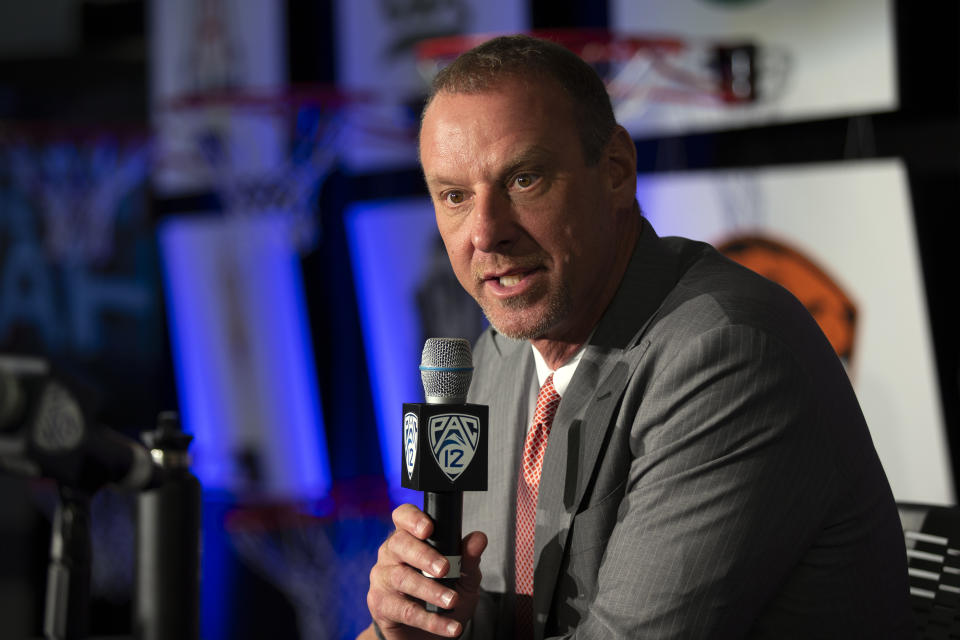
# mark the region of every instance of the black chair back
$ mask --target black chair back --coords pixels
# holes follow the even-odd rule
[[[945,507],[928,505],[900,503],[898,507],[905,537],[908,561],[910,596],[916,620],[917,638],[921,640],[960,639],[960,507]]]

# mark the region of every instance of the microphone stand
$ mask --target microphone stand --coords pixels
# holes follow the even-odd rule
[[[80,640],[86,637],[89,605],[91,568],[90,497],[85,491],[61,485],[52,528],[43,628],[46,640]]]
[[[150,454],[141,446],[115,435],[95,432],[88,422],[87,405],[76,398],[71,386],[57,379],[44,359],[0,356],[0,470],[35,477],[48,477],[56,480],[59,497],[52,526],[43,626],[45,640],[82,640],[87,635],[92,551],[90,524],[90,497],[105,484],[112,482],[140,489],[137,507],[136,593],[134,603],[134,635],[139,640],[195,640],[199,635],[199,569],[201,488],[198,479],[190,471],[188,449],[192,437],[181,432],[176,412],[161,412],[155,430],[142,435]]]
[[[137,502],[136,581],[134,603],[134,637],[140,640],[196,640],[199,635],[199,563],[201,488],[198,480],[189,470],[188,447],[192,437],[181,432],[176,413],[166,412],[159,417],[157,429],[142,435],[155,462],[162,470],[160,484],[141,490]],[[44,640],[85,640],[88,629],[92,549],[90,527],[90,505],[92,492],[59,481],[57,502],[52,527],[43,626]]]

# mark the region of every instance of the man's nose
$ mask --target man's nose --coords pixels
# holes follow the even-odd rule
[[[515,241],[518,230],[514,214],[510,200],[506,195],[495,190],[476,194],[474,208],[472,214],[471,240],[476,250],[484,252],[502,252]]]

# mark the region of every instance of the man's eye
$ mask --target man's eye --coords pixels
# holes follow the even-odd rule
[[[454,204],[454,205],[463,203],[465,199],[463,192],[459,191],[450,191],[445,194],[444,198],[448,204]]]
[[[517,175],[514,179],[514,183],[518,188],[522,189],[526,189],[534,185],[537,181],[537,177],[533,174],[526,173]]]

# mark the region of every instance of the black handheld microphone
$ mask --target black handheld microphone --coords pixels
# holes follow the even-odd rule
[[[469,342],[461,338],[429,338],[423,349],[420,370],[427,403],[403,403],[403,459],[402,486],[424,492],[424,511],[434,522],[434,531],[428,542],[449,560],[450,570],[440,581],[452,589],[460,575],[462,528],[462,492],[487,490],[487,445],[488,407],[465,403],[472,375],[472,356]],[[427,610],[444,611],[428,603]]]

